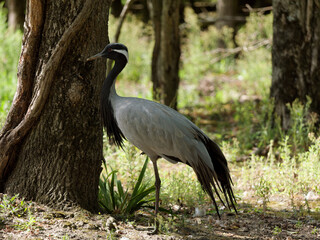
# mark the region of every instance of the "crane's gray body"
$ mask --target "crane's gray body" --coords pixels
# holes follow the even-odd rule
[[[214,171],[213,165],[210,157],[202,140],[205,135],[198,127],[185,117],[171,108],[155,102],[143,99],[130,97],[121,97],[116,94],[113,87],[110,95],[111,103],[114,108],[114,114],[119,127],[126,138],[134,145],[154,160],[161,157],[173,163],[177,163],[178,158],[181,162],[193,166],[198,161],[203,161],[210,169]]]

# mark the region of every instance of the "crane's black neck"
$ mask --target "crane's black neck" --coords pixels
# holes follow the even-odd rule
[[[127,62],[125,59],[117,59],[114,66],[108,75],[103,84],[101,95],[101,115],[103,123],[104,129],[105,127],[110,142],[114,143],[121,148],[123,145],[123,141],[125,138],[121,130],[118,125],[117,120],[114,114],[114,109],[112,103],[112,98],[117,96],[115,90],[114,86],[116,78],[121,71],[122,71],[125,66]]]
[[[104,82],[103,87],[103,91],[109,91],[110,93],[111,88],[114,83],[116,79],[116,78],[126,65],[126,61],[122,60],[116,60],[113,68],[112,68]]]

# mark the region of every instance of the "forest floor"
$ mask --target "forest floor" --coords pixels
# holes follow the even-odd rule
[[[310,214],[294,214],[293,212],[283,211],[268,210],[264,212],[251,206],[240,205],[238,214],[230,213],[226,211],[222,215],[221,220],[217,219],[216,215],[207,215],[200,217],[193,217],[191,209],[186,209],[175,212],[174,217],[164,216],[160,222],[161,229],[160,233],[156,235],[150,235],[148,234],[152,228],[153,217],[146,212],[138,212],[132,219],[124,220],[116,216],[101,214],[93,214],[81,209],[75,209],[67,211],[56,210],[43,205],[32,202],[24,202],[17,198],[9,206],[2,198],[0,202],[1,209],[0,214],[0,239],[112,239],[119,239],[123,240],[134,239],[158,240],[167,239],[197,239],[195,240],[215,239],[320,239],[320,225],[319,216]]]

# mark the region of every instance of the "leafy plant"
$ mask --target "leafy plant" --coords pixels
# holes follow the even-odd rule
[[[290,112],[291,122],[290,127],[288,131],[288,134],[291,138],[292,147],[294,152],[302,148],[306,148],[310,143],[308,136],[309,133],[316,130],[315,126],[318,120],[316,113],[310,113],[310,106],[312,101],[310,97],[307,96],[307,101],[304,105],[297,99],[291,104],[286,104]]]
[[[315,226],[311,233],[316,235],[319,231],[320,230],[316,227]]]
[[[0,200],[0,213],[4,213],[7,216],[14,216],[19,218],[17,222],[14,226],[15,229],[21,230],[25,230],[29,231],[33,229],[36,224],[36,220],[31,211],[30,212],[31,205],[32,204],[28,203],[23,199],[19,199],[19,195],[18,194],[14,196],[11,197],[5,194],[4,194]],[[25,219],[26,215],[28,218],[27,222]]]
[[[109,232],[107,236],[107,240],[114,240],[118,239],[114,231],[115,230],[113,230]]]
[[[65,234],[62,239],[65,240],[69,240],[71,238],[67,235],[69,234]]]
[[[0,202],[0,210],[5,213],[19,217],[21,217],[27,213],[28,207],[26,203],[22,198],[21,202],[18,198],[18,195],[11,197],[5,194],[2,198]]]
[[[275,226],[272,232],[273,232],[273,235],[277,235],[281,233],[282,231],[281,227],[277,226]]]
[[[169,234],[177,229],[177,225],[175,221],[175,217],[172,215],[168,217],[164,217],[164,216],[159,215],[157,216],[157,220],[159,223],[159,229],[161,229],[161,232],[164,233]],[[183,216],[180,217],[183,218]]]
[[[34,216],[32,214],[28,208],[28,214],[29,218],[28,221],[21,221],[17,224],[15,226],[16,229],[20,230],[29,231],[33,230],[36,225],[36,220]]]
[[[143,166],[133,190],[130,194],[128,189],[124,190],[123,186],[120,180],[118,180],[116,175],[117,171],[111,169],[111,172],[108,173],[108,168],[105,162],[103,163],[107,174],[101,176],[99,183],[99,202],[102,208],[108,213],[131,214],[136,211],[143,207],[147,206],[147,204],[154,201],[153,197],[148,197],[149,194],[155,192],[155,186],[150,186],[149,182],[143,182],[144,177],[148,162],[148,158],[146,158]]]
[[[255,185],[256,195],[257,193],[258,197],[262,199],[263,211],[266,211],[267,209],[267,204],[269,201],[269,200],[271,193],[271,183],[267,180],[265,180],[262,176],[259,183]]]

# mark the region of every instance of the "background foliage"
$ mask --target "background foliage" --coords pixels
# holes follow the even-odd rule
[[[22,34],[20,31],[15,31],[8,29],[8,26],[6,22],[6,11],[0,3],[0,67],[0,126],[1,128],[11,104],[15,91],[17,78],[17,71],[18,57],[20,53],[21,48],[21,44]]]

